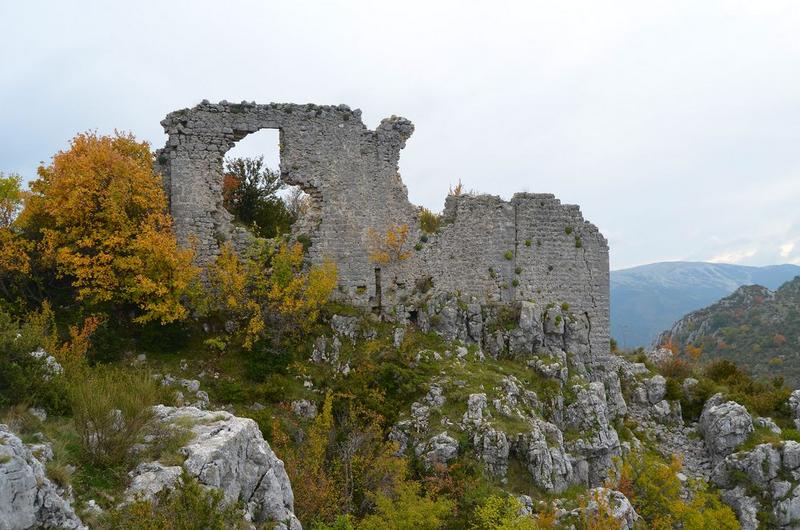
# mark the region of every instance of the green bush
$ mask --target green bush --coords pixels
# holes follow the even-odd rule
[[[512,250],[506,250],[503,256],[506,260],[510,261],[512,260],[514,255]]]
[[[142,500],[113,510],[103,516],[97,527],[106,530],[153,530],[157,529],[172,530],[240,529],[245,527],[242,510],[238,505],[224,506],[222,492],[217,489],[206,489],[184,471],[180,481],[180,486],[173,490],[160,493],[155,502]]]
[[[84,458],[93,464],[106,465],[121,464],[129,459],[131,446],[139,442],[153,418],[152,406],[156,404],[160,393],[157,384],[148,372],[101,365],[93,368],[85,367],[71,378],[67,386],[67,390],[73,414],[73,420],[81,441],[81,447]]]
[[[65,390],[64,376],[47,365],[45,359],[32,356],[31,353],[42,347],[44,342],[48,324],[42,320],[41,315],[35,315],[26,322],[19,322],[0,309],[0,408],[24,402],[29,405],[40,406],[55,414],[64,414],[69,408]]]

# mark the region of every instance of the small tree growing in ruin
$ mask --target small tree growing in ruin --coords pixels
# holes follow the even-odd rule
[[[371,250],[370,255],[371,260],[377,264],[386,265],[402,262],[410,257],[411,252],[405,249],[408,237],[409,228],[407,224],[393,225],[384,233],[380,233],[370,227],[368,234],[370,241]]]

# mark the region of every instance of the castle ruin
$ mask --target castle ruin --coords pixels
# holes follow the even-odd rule
[[[310,212],[295,224],[293,233],[310,239],[309,260],[317,263],[330,258],[339,267],[337,298],[360,307],[385,312],[401,310],[413,319],[424,301],[440,293],[456,293],[461,299],[484,306],[530,301],[543,308],[564,307],[577,321],[591,358],[600,359],[609,353],[609,273],[607,241],[594,225],[584,220],[577,206],[563,204],[551,194],[516,193],[509,202],[492,195],[447,196],[439,232],[425,236],[420,227],[420,209],[409,202],[407,190],[398,173],[399,154],[415,128],[409,120],[394,116],[383,120],[373,132],[362,123],[360,111],[343,106],[203,102],[193,108],[172,112],[161,122],[169,138],[166,146],[158,152],[157,167],[163,175],[177,238],[184,243],[193,239],[201,265],[213,259],[225,239],[241,245],[249,239],[245,230],[233,226],[222,200],[223,158],[241,138],[265,128],[280,130],[280,174],[286,184],[299,186],[312,198]],[[381,233],[400,225],[408,226],[407,258],[391,264],[376,264],[371,258],[371,233]]]

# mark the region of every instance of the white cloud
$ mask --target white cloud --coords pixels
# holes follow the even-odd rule
[[[714,263],[729,263],[734,264],[742,262],[742,261],[755,255],[757,251],[754,249],[747,249],[745,250],[734,250],[719,254],[714,256],[707,261]]]
[[[788,242],[780,246],[780,256],[784,258],[786,258],[790,256],[795,247],[795,242],[791,241],[793,242]]]

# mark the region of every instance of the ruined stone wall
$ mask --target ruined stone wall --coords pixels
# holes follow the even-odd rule
[[[280,129],[281,178],[288,184],[298,185],[312,197],[312,211],[293,228],[295,236],[303,234],[310,238],[309,258],[313,263],[332,258],[339,268],[338,298],[365,308],[413,310],[437,293],[453,293],[482,304],[535,301],[537,306],[566,305],[584,331],[593,357],[608,353],[608,249],[606,241],[593,224],[584,221],[577,206],[563,205],[550,194],[516,194],[509,202],[490,195],[447,197],[440,232],[424,237],[419,228],[419,209],[410,203],[398,171],[399,153],[414,130],[410,121],[395,117],[384,119],[375,131],[368,130],[361,121],[360,111],[343,106],[276,104],[211,104],[205,101],[198,106],[171,113],[162,123],[169,137],[166,147],[158,152],[158,166],[162,173],[179,242],[196,241],[199,263],[212,261],[223,241],[232,240],[242,248],[248,237],[245,231],[232,226],[231,217],[222,206],[222,164],[226,152],[248,134],[267,128]],[[396,264],[377,265],[370,260],[370,230],[384,234],[389,227],[406,224],[409,228],[408,259]]]

